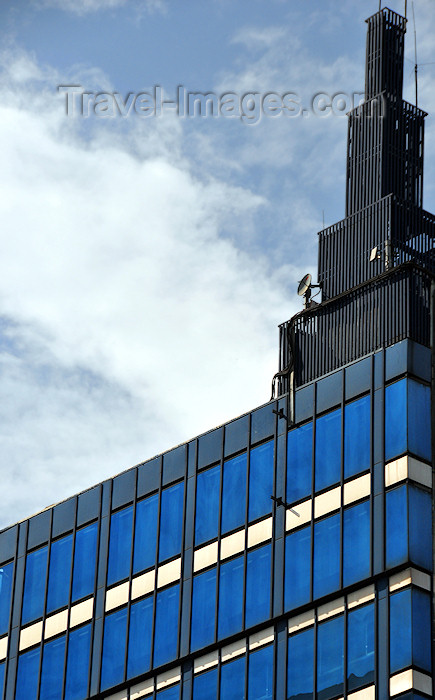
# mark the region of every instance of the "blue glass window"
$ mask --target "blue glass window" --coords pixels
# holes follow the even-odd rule
[[[133,571],[136,573],[155,566],[156,556],[157,534],[158,510],[158,493],[152,496],[136,503],[136,514],[134,544],[134,552]]]
[[[374,682],[374,605],[371,604],[366,606],[349,611],[348,618],[347,653],[347,663],[348,667],[347,674],[349,691],[351,691]]]
[[[131,678],[145,672],[150,668],[151,658],[151,644],[153,613],[153,596],[149,596],[132,605],[130,613],[129,641],[128,652],[127,678]]]
[[[242,629],[243,625],[243,591],[244,569],[244,557],[241,556],[222,564],[220,568],[219,583],[219,604],[218,627],[218,636],[220,639],[231,635]]]
[[[432,570],[432,502],[431,495],[421,489],[409,486],[409,535],[410,557],[412,562],[427,569]]]
[[[344,621],[343,616],[341,616],[321,624],[318,628],[317,651],[317,690],[319,700],[327,700],[343,693],[344,661]]]
[[[339,588],[340,560],[340,516],[337,514],[315,523],[314,528],[314,597],[317,598],[331,592],[335,591]]]
[[[155,627],[154,652],[154,666],[163,664],[175,658],[177,654],[178,630],[179,602],[179,584],[158,592],[157,597]]]
[[[74,601],[87,596],[93,594],[95,582],[95,567],[97,546],[98,528],[98,524],[96,522],[77,531],[75,543],[73,580],[72,599]]]
[[[392,489],[386,493],[386,562],[387,568],[406,562],[408,558],[408,529],[407,506],[407,490],[405,485]]]
[[[309,601],[310,597],[311,567],[311,527],[306,527],[288,534],[285,541],[285,609],[290,610]]]
[[[409,450],[414,454],[431,461],[431,418],[430,395],[430,387],[421,384],[415,381],[408,380],[408,419],[409,423],[408,428]]]
[[[193,687],[193,700],[216,700],[217,696],[217,688],[218,672],[216,668],[200,675],[195,675]]]
[[[405,452],[407,447],[407,389],[406,378],[390,385],[385,388],[385,455],[386,461],[390,460],[394,457]]]
[[[198,545],[210,540],[217,538],[218,534],[219,516],[220,473],[220,465],[197,474],[196,497],[195,538],[195,544]]]
[[[22,611],[22,625],[43,616],[47,561],[48,548],[46,546],[27,555],[24,592]]]
[[[112,514],[111,518],[110,533],[108,571],[107,584],[110,585],[118,581],[129,577],[131,556],[132,529],[133,517],[133,506],[129,507]]]
[[[3,690],[4,683],[5,667],[5,663],[1,663],[0,666],[0,695],[2,694]]]
[[[431,613],[430,596],[422,591],[410,588],[398,592],[390,596],[390,672],[393,673],[409,666],[414,665],[430,672],[431,668]]]
[[[271,544],[247,552],[247,558],[246,604],[245,620],[247,628],[268,618],[270,614],[271,569]]]
[[[222,512],[222,534],[243,526],[245,522],[246,504],[246,487],[247,457],[246,453],[229,460],[224,463],[223,472]]]
[[[316,423],[315,476],[315,490],[318,491],[339,482],[341,477],[341,409],[337,409],[317,419]]]
[[[161,502],[160,525],[159,550],[159,561],[166,560],[181,553],[183,514],[184,488],[184,481],[177,484],[162,491]]]
[[[2,636],[8,632],[9,618],[10,614],[11,596],[13,576],[13,562],[0,567],[0,636]]]
[[[367,500],[353,507],[349,508],[344,511],[343,522],[343,585],[346,586],[370,576],[370,501]]]
[[[69,635],[67,668],[65,694],[65,700],[83,700],[88,697],[88,683],[90,654],[91,632],[91,625],[89,624],[71,631]]]
[[[288,700],[299,700],[303,698],[311,698],[313,693],[314,640],[314,628],[311,628],[295,635],[289,637],[288,646]]]
[[[44,644],[41,677],[40,698],[46,700],[62,700],[63,680],[65,661],[65,635],[52,641]]]
[[[345,405],[344,442],[344,477],[347,478],[355,475],[370,468],[370,397],[369,395]]]
[[[124,662],[126,641],[127,621],[127,608],[122,609],[105,617],[101,679],[101,690],[104,690],[124,680]]]
[[[47,602],[47,612],[49,613],[56,609],[66,606],[69,600],[70,575],[72,556],[72,534],[53,542],[51,546],[50,557],[49,576]]]
[[[39,647],[19,656],[15,696],[15,700],[36,700],[38,687],[39,663],[40,649]]]
[[[180,696],[180,686],[181,685],[177,684],[168,688],[157,692],[156,697],[157,700],[179,700]]]
[[[310,495],[312,488],[312,454],[313,432],[313,423],[308,423],[288,433],[287,446],[288,453],[287,460],[287,502],[294,502]]]
[[[249,486],[249,505],[248,514],[249,522],[272,512],[272,502],[274,475],[274,442],[270,441],[251,450],[250,455]]]
[[[216,595],[216,567],[194,577],[193,582],[192,610],[191,625],[191,650],[194,651],[207,645],[213,642],[215,637],[214,623],[215,617]]]
[[[273,686],[273,646],[268,646],[254,652],[249,655],[248,673],[248,700],[272,700]]]
[[[245,697],[245,657],[242,657],[221,666],[221,671],[220,700],[243,700]]]

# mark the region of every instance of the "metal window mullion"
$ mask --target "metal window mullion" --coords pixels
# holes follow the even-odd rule
[[[134,498],[133,503],[132,526],[131,543],[130,562],[128,586],[127,616],[126,625],[126,640],[124,658],[124,679],[128,679],[128,672],[127,674],[130,631],[130,623],[132,599],[131,593],[132,591],[133,567],[134,555],[135,533],[136,523],[137,499],[138,471],[136,467],[135,472],[135,477]]]
[[[77,521],[78,501],[78,497],[75,498],[74,521],[73,528],[72,547],[71,558],[70,581],[68,601],[67,624],[65,647],[65,667],[64,674],[61,697],[64,698],[66,690],[67,666],[69,645],[70,627],[70,619],[72,603],[73,578],[74,568],[74,562],[76,542]]]
[[[47,609],[48,589],[50,565],[51,556],[52,536],[53,514],[53,508],[50,511],[50,522],[49,533],[50,531],[49,541],[47,547],[47,556],[46,573],[45,590],[42,623],[42,635],[40,649],[40,659],[38,681],[38,692],[37,697],[41,700],[45,699],[40,697],[40,693],[42,673],[43,656],[44,648],[45,625],[47,614]]]
[[[163,461],[161,457],[160,462],[160,478],[158,494],[158,522],[156,542],[155,578],[154,582],[153,601],[153,614],[151,635],[150,654],[151,668],[154,668],[154,656],[155,640],[156,624],[157,602],[157,590],[158,571],[160,535],[161,515],[162,495],[163,487],[162,489],[163,475]]]

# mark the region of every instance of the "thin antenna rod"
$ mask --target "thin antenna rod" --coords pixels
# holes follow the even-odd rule
[[[379,13],[381,10],[381,6],[382,0],[379,0]]]
[[[405,0],[405,19],[407,19],[407,0]]]
[[[414,1],[412,1],[413,25],[414,23],[414,36],[415,58],[415,99],[416,105],[418,108],[418,73],[417,50],[417,39],[415,19]]]
[[[322,211],[322,215],[323,229],[325,228],[325,213],[323,209]]]

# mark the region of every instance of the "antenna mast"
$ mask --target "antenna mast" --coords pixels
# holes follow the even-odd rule
[[[415,58],[415,93],[416,97],[415,99],[417,108],[418,106],[418,73],[417,50],[417,38],[416,31],[415,16],[414,3],[412,0],[413,25],[414,23],[414,36]]]

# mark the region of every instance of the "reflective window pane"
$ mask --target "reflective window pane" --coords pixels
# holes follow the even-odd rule
[[[405,452],[407,447],[407,389],[406,378],[390,385],[385,388],[385,457],[387,461]]]
[[[250,653],[248,667],[248,700],[272,700],[273,686],[273,646],[266,646],[257,651]]]
[[[370,396],[366,396],[346,405],[345,410],[344,435],[344,477],[347,478],[355,475],[370,468]]]
[[[272,512],[272,502],[274,474],[274,441],[269,442],[259,446],[251,450],[250,455],[249,486],[249,505],[248,514],[249,522]]]
[[[346,509],[343,516],[343,585],[346,586],[370,576],[370,501],[366,501],[353,507]]]
[[[194,651],[207,645],[213,642],[215,637],[214,623],[215,619],[216,593],[216,567],[194,577],[193,582],[192,608],[191,627],[191,650]]]
[[[39,647],[19,656],[18,661],[17,679],[16,683],[15,700],[36,700],[38,688],[39,662],[40,652]]]
[[[222,525],[221,523],[222,534],[243,526],[245,522],[246,502],[246,487],[247,457],[246,453],[225,462],[223,468],[222,514]]]
[[[347,669],[348,686],[349,690],[355,690],[374,681],[374,626],[375,622],[374,613],[374,603],[366,606],[349,611],[348,616],[347,657],[348,671]]]
[[[314,598],[320,597],[336,590],[339,588],[340,560],[340,516],[337,514],[315,523],[314,528]]]
[[[268,618],[270,614],[271,569],[271,544],[247,552],[246,599],[245,624],[249,627]]]
[[[411,589],[407,589],[398,592],[390,596],[390,674],[412,665],[412,622],[411,599]]]
[[[101,690],[104,690],[124,680],[124,664],[127,624],[127,608],[122,609],[105,617],[101,679]]]
[[[217,696],[217,688],[218,672],[216,668],[210,671],[194,676],[193,691],[193,700],[216,700]]]
[[[43,614],[48,549],[46,546],[27,555],[24,592],[22,611],[22,623],[23,625],[42,616]]]
[[[245,696],[245,657],[241,657],[231,662],[221,666],[220,694],[220,700],[244,700]]]
[[[145,672],[150,668],[151,658],[151,644],[153,613],[153,596],[150,596],[132,605],[130,613],[129,642],[128,651],[127,678],[131,678]]]
[[[95,582],[95,567],[97,546],[98,530],[98,524],[96,522],[77,531],[75,543],[72,600],[74,601],[87,596],[93,594]]]
[[[134,541],[134,552],[133,571],[136,573],[155,566],[156,556],[158,512],[158,494],[137,502]]]
[[[311,527],[309,526],[291,533],[286,537],[285,544],[285,609],[290,610],[309,601],[310,597],[311,565]]]
[[[337,409],[317,419],[316,423],[315,474],[315,490],[318,491],[339,482],[341,477],[341,409]]]
[[[63,687],[63,679],[65,659],[65,636],[44,644],[41,677],[40,698],[46,700],[61,700]]]
[[[344,618],[341,616],[324,623],[318,625],[317,654],[317,688],[319,700],[327,700],[343,693],[344,659]]]
[[[431,461],[431,418],[430,395],[430,387],[423,385],[420,383],[412,380],[408,380],[408,429],[409,451],[416,455]]]
[[[409,501],[409,536],[410,560],[415,564],[430,570],[432,569],[432,501],[430,493],[426,492],[421,489],[410,486],[408,495]]]
[[[11,596],[13,576],[13,562],[0,567],[0,636],[6,635],[8,631],[11,601]]]
[[[220,639],[231,635],[242,629],[243,625],[243,590],[244,568],[244,556],[229,561],[222,564],[220,568],[219,583],[219,603],[218,626],[218,636]]]
[[[289,432],[287,442],[288,453],[287,462],[287,502],[290,503],[311,495],[312,485],[312,458],[313,424],[309,423]]]
[[[154,665],[156,666],[170,661],[175,658],[177,654],[178,632],[179,598],[179,584],[158,592],[157,596],[156,611],[154,649]]]
[[[129,507],[112,514],[111,518],[110,529],[109,555],[107,583],[110,585],[120,580],[128,578],[130,571],[131,549],[132,538],[133,506]]]
[[[184,486],[184,481],[162,491],[161,502],[160,527],[159,548],[159,561],[166,560],[181,553],[183,514]]]
[[[290,636],[288,642],[288,700],[299,700],[303,698],[311,698],[313,691],[314,643],[314,628],[311,628],[295,635]]]
[[[171,688],[164,689],[156,693],[156,700],[179,700],[180,696],[180,684],[175,685],[170,687]]]
[[[88,697],[88,683],[90,652],[91,636],[91,625],[89,624],[71,631],[69,635],[67,668],[65,694],[65,700],[83,700]]]
[[[220,475],[220,466],[217,466],[197,474],[196,497],[195,534],[195,544],[198,545],[210,540],[217,538],[218,534],[219,515]]]
[[[57,609],[68,605],[69,598],[70,578],[70,574],[72,558],[72,546],[73,536],[71,534],[52,543],[50,553],[49,577],[47,601],[47,612],[49,613]]]
[[[431,600],[429,594],[418,589],[412,589],[412,626],[413,648],[413,664],[418,667],[431,673]]]
[[[408,541],[407,490],[405,485],[400,487],[392,489],[386,493],[386,564],[388,568],[404,563],[408,560]]]
[[[4,682],[5,670],[5,663],[1,663],[0,666],[0,695],[3,691]]]

